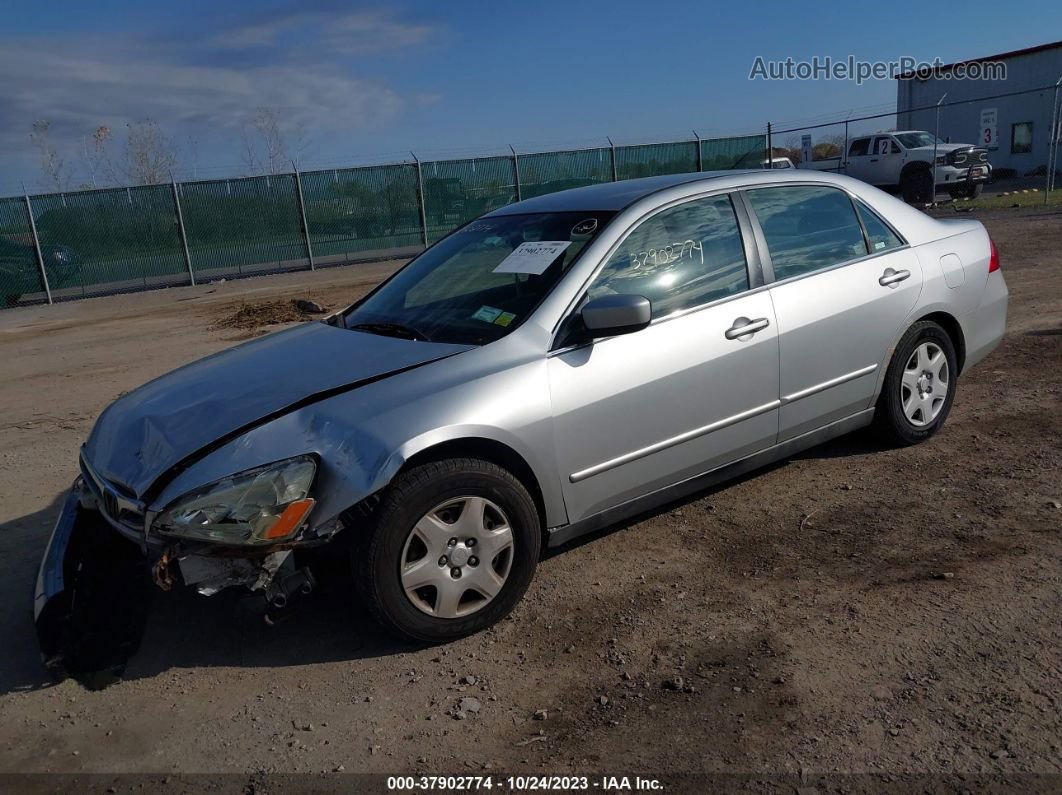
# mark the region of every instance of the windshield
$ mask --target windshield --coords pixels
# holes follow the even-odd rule
[[[908,149],[927,146],[932,146],[936,143],[944,143],[939,139],[927,132],[909,132],[907,133],[899,133],[894,136],[904,148]]]
[[[461,228],[424,252],[345,315],[345,327],[379,334],[457,344],[484,344],[500,338],[521,324],[562,277],[583,250],[613,216],[612,212],[582,211],[484,217]]]

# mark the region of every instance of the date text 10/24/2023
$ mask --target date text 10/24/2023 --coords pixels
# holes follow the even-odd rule
[[[489,792],[495,790],[502,792],[544,791],[548,792],[593,791],[608,793],[663,791],[666,787],[659,779],[639,776],[563,776],[536,775],[518,776],[493,776],[468,775],[464,776],[390,776],[387,780],[387,790],[391,792],[408,793],[435,791]]]

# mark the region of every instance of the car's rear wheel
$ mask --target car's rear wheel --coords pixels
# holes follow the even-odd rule
[[[509,472],[490,462],[474,459],[449,459],[430,462],[401,473],[386,490],[371,517],[371,525],[353,544],[353,568],[360,592],[378,620],[398,637],[423,642],[443,642],[459,638],[490,626],[508,614],[526,591],[536,567],[542,542],[537,510],[525,487]]]
[[[910,328],[898,344],[886,374],[875,415],[875,429],[886,442],[901,445],[915,444],[927,439],[937,432],[946,420],[954,398],[957,374],[957,361],[953,341],[942,327],[931,321],[921,321]]]

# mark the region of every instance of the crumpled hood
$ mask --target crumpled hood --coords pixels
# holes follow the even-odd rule
[[[132,490],[140,498],[159,475],[207,445],[294,405],[400,371],[467,350],[471,346],[396,339],[313,322],[275,333],[196,361],[162,376],[117,399],[99,417],[83,449],[83,455],[97,474]]]

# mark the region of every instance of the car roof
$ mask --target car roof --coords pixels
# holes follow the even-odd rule
[[[706,182],[747,173],[752,174],[763,173],[763,169],[712,171],[656,176],[602,183],[564,190],[535,197],[511,204],[493,211],[488,215],[495,216],[556,211],[618,211],[651,194],[679,185],[702,181]]]

